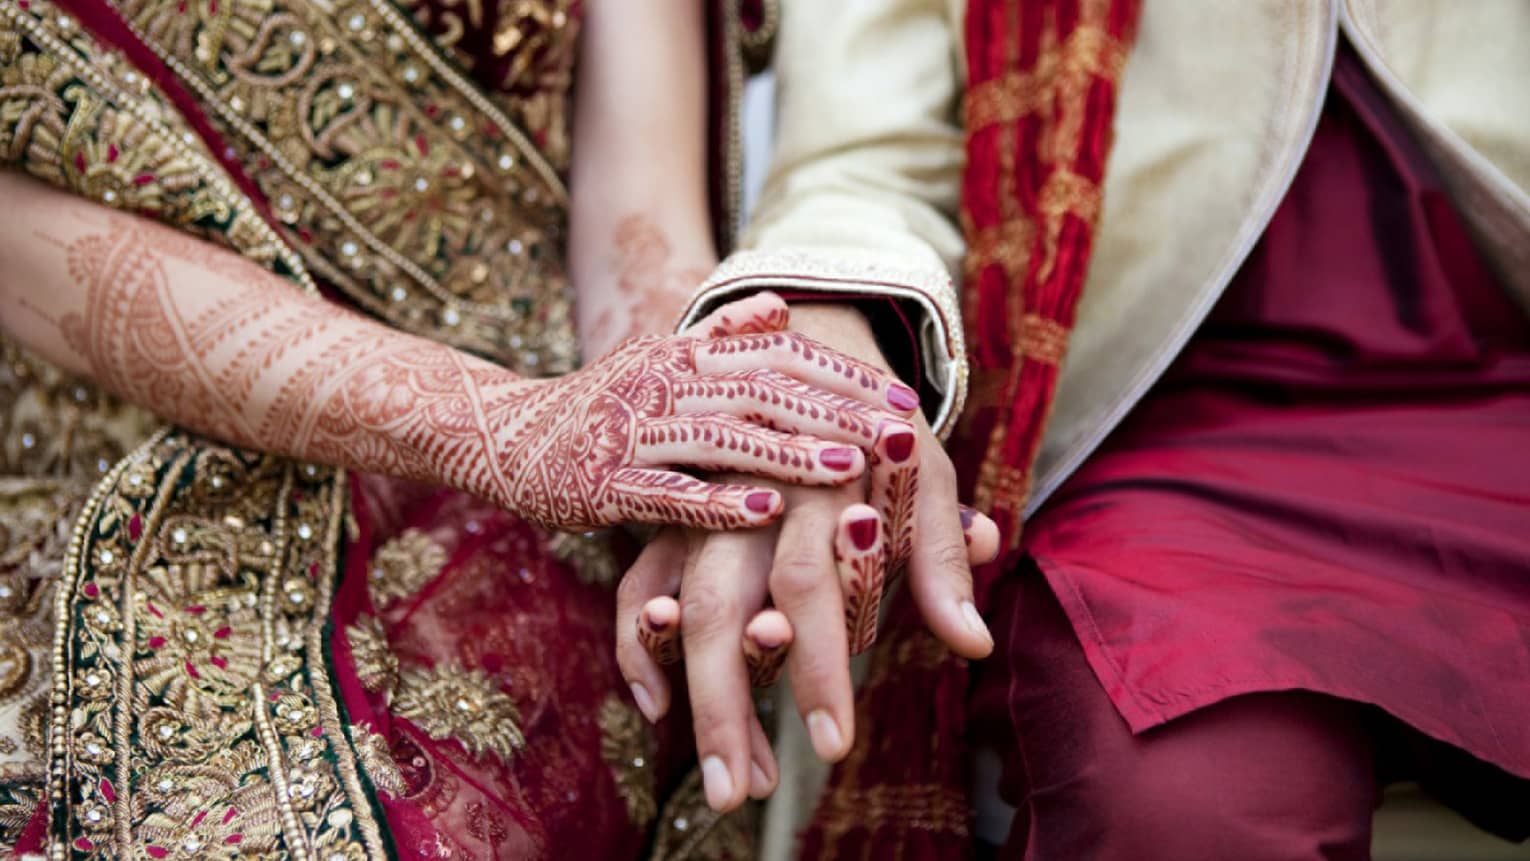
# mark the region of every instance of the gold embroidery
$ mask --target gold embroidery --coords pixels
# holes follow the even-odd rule
[[[1033,314],[1027,314],[1022,319],[1022,352],[1026,358],[1053,365],[1060,364],[1065,353],[1069,334],[1068,328],[1053,320]]]
[[[380,622],[374,615],[363,615],[345,629],[358,679],[368,692],[382,694],[385,700],[390,700],[399,678],[398,660],[388,643]]]
[[[394,714],[413,722],[434,739],[441,740],[455,739],[475,758],[488,752],[508,762],[526,742],[518,724],[520,716],[512,700],[493,680],[480,670],[448,665],[441,668],[410,667],[401,671],[393,706]]]
[[[391,754],[386,738],[363,724],[350,726],[351,737],[360,763],[369,780],[380,791],[397,797],[405,791],[403,778]]]
[[[349,486],[339,472],[191,441],[176,432],[163,432],[113,469],[86,506],[71,543],[59,596],[56,659],[73,670],[54,674],[53,710],[68,715],[74,733],[55,733],[50,741],[53,857],[193,856],[217,846],[255,854],[314,845],[351,856],[386,858],[380,829],[359,778],[357,755],[347,742],[324,661],[326,627]],[[306,582],[314,597],[299,613],[287,608],[284,584],[296,575]]]
[[[712,810],[706,803],[699,769],[692,769],[666,803],[660,816],[650,861],[749,861],[756,857],[755,840],[757,805],[751,802],[728,814],[722,815]]]
[[[639,826],[645,826],[656,816],[655,777],[653,769],[654,741],[648,725],[639,712],[613,694],[602,702],[598,717],[602,735],[601,754],[611,771],[619,794],[625,803],[630,821]]]
[[[52,597],[68,535],[68,525],[88,494],[88,486],[78,481],[0,477],[0,846],[11,845],[29,820],[45,790],[47,691],[51,671]]]
[[[158,218],[181,229],[227,245],[311,290],[315,287],[300,258],[265,224],[184,122],[137,71],[116,54],[102,49],[71,19],[45,0],[33,0],[26,4],[0,4],[10,38],[0,42],[0,150],[8,160],[37,177],[111,207],[126,207]]]
[[[285,224],[308,263],[355,301],[397,326],[497,357],[522,374],[560,373],[572,369],[576,353],[571,315],[572,297],[560,255],[567,195],[557,174],[519,128],[448,64],[387,0],[354,0],[331,7],[288,0],[233,0],[185,5],[178,0],[120,0],[119,7],[130,24],[203,101],[213,122]]]
[[[965,126],[969,133],[994,125],[1012,123],[1047,107],[1056,96],[1055,87],[1059,78],[1097,76],[1118,81],[1126,59],[1128,47],[1110,36],[1103,26],[1080,24],[1058,48],[1055,44],[1041,55],[1032,69],[1007,73],[997,78],[978,83],[967,91],[964,104]]]
[[[374,553],[369,570],[369,589],[373,606],[380,611],[400,599],[411,596],[438,576],[447,559],[446,550],[425,533],[415,529],[408,529],[385,543]]]
[[[549,540],[548,548],[554,557],[570,565],[581,583],[609,586],[614,585],[622,571],[608,538],[600,533],[554,533]]]

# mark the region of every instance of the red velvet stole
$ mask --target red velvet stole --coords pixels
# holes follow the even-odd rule
[[[962,220],[968,244],[963,299],[972,374],[971,399],[950,447],[964,486],[977,505],[998,520],[1003,540],[1001,559],[979,573],[982,582],[1014,567],[1031,474],[1085,278],[1098,216],[1118,85],[1139,17],[1140,0],[969,0],[965,28],[969,87],[964,102],[967,162],[963,181]],[[954,859],[972,855],[971,808],[964,742],[967,669],[928,633],[904,590],[896,595],[857,705],[855,746],[836,768],[801,843],[803,858]]]

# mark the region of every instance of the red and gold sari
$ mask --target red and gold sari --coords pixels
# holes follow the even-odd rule
[[[0,846],[63,858],[318,858],[739,857],[747,851],[746,819],[706,813],[683,719],[654,731],[633,707],[615,666],[611,585],[620,568],[605,537],[547,534],[470,497],[229,448],[165,426],[7,345],[0,386]],[[0,144],[9,165],[103,205],[147,215],[252,258],[293,282],[407,330],[487,356],[524,375],[566,372],[577,358],[564,258],[569,93],[580,14],[578,0],[345,0],[6,0],[0,42]],[[742,71],[738,4],[710,4],[720,63],[715,102],[724,121]],[[737,175],[731,139],[718,132],[718,234],[728,234]],[[143,320],[141,350],[154,350],[154,320]]]

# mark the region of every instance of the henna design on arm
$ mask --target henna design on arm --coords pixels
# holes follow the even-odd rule
[[[708,275],[707,268],[677,265],[673,247],[663,230],[645,214],[631,214],[619,221],[613,233],[615,260],[617,301],[608,304],[597,316],[589,334],[588,342],[598,350],[627,338],[655,334],[667,334],[679,318],[692,292]]]
[[[775,491],[713,484],[667,469],[675,464],[739,468],[787,481],[830,484],[853,480],[864,466],[859,450],[774,429],[768,410],[796,407],[826,428],[867,429],[899,416],[869,404],[893,384],[890,378],[860,378],[862,399],[830,396],[802,381],[830,380],[853,361],[795,337],[738,344],[727,355],[756,368],[767,367],[784,379],[774,390],[716,382],[719,372],[701,368],[716,343],[683,336],[632,339],[587,369],[554,380],[530,381],[446,346],[402,333],[325,302],[299,294],[270,273],[224,251],[127,216],[113,217],[106,229],[61,240],[68,275],[84,294],[80,306],[59,316],[59,333],[104,387],[189,428],[246,447],[452,486],[483,496],[541,525],[582,529],[625,521],[683,523],[717,530],[762,524],[779,513],[781,498]]]

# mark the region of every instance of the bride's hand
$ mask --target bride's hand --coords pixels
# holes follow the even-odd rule
[[[918,396],[890,374],[785,329],[788,311],[775,295],[760,294],[725,306],[687,335],[631,339],[581,371],[548,381],[522,381],[498,398],[487,392],[484,422],[496,439],[497,469],[484,493],[514,512],[550,529],[581,529],[627,522],[678,524],[718,531],[767,524],[781,513],[780,492],[745,484],[716,484],[673,470],[677,467],[747,473],[792,484],[841,485],[856,479],[866,469],[864,454],[887,429],[908,429]],[[466,414],[463,433],[477,431]]]
[[[836,760],[848,751],[855,730],[847,657],[871,645],[886,575],[908,564],[913,595],[931,629],[956,652],[973,658],[987,653],[992,643],[971,605],[970,564],[989,560],[997,548],[997,530],[989,519],[957,505],[955,477],[948,459],[921,419],[916,427],[889,428],[873,447],[870,489],[861,483],[835,488],[785,488],[787,513],[778,528],[723,535],[667,530],[648,546],[622,582],[618,595],[618,660],[642,710],[653,720],[669,709],[669,687],[651,652],[663,663],[678,659],[683,645],[694,723],[710,802],[721,809],[770,792],[775,781],[775,760],[751,707],[748,687],[769,684],[785,659],[797,705],[822,758]],[[823,316],[831,324],[814,328],[870,361],[881,361],[863,319],[825,308],[797,314],[806,325]],[[758,613],[768,591],[776,608]]]

